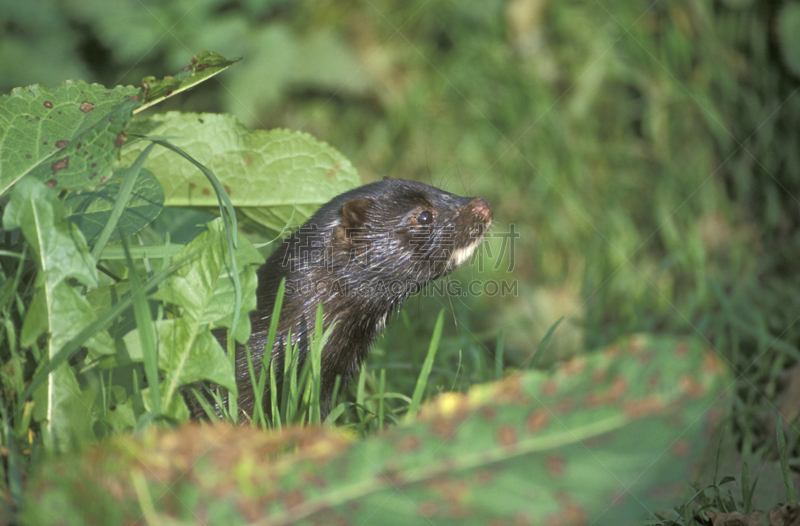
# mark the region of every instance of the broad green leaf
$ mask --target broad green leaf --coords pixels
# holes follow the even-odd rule
[[[21,334],[21,344],[27,348],[34,340],[46,332],[50,334],[53,347],[59,349],[76,336],[84,328],[97,320],[97,316],[85,297],[81,296],[74,288],[62,281],[48,295],[46,289],[42,286],[36,293],[30,307],[27,311]],[[115,353],[113,341],[106,330],[99,331],[85,343],[93,358]]]
[[[48,431],[44,436],[46,446],[57,451],[63,451],[73,446],[72,439],[78,443],[94,438],[91,426],[93,421],[94,393],[88,389],[82,390],[71,367],[65,362],[48,373],[47,382],[33,395],[36,405],[37,419],[42,421]],[[22,340],[30,340],[45,331],[49,333],[48,352],[51,361],[56,352],[97,319],[87,300],[81,296],[64,280],[51,289],[47,286],[40,287],[27,313],[22,332]],[[114,344],[106,331],[98,330],[85,344],[93,358],[114,353]]]
[[[155,321],[159,349],[158,360],[158,368],[163,374],[161,389],[162,393],[162,411],[166,412],[180,398],[179,387],[190,383],[206,380],[213,382],[235,392],[236,388],[232,367],[220,345],[205,325],[200,324],[188,317]],[[134,360],[142,360],[141,342],[138,331],[132,331],[123,338],[130,357]]]
[[[181,396],[176,396],[174,392],[168,400],[169,403],[161,406],[161,413],[179,421],[187,421],[190,417],[190,412]],[[143,401],[145,408],[149,411],[153,411],[151,400],[152,395],[149,387],[142,390]],[[169,389],[169,384],[162,381],[159,385],[160,396],[162,400],[167,400]]]
[[[145,169],[141,169],[127,205],[119,220],[117,227],[109,240],[115,241],[120,239],[120,234],[126,237],[136,233],[158,216],[164,205],[164,194],[158,181],[153,174]],[[77,224],[91,245],[107,223],[121,186],[118,170],[107,183],[93,192],[70,194],[65,201],[73,210],[70,219]]]
[[[231,311],[234,300],[234,292],[233,283],[228,272],[230,264],[224,230],[220,219],[208,223],[208,230],[199,235],[174,257],[181,259],[185,258],[190,263],[179,268],[160,286],[157,292],[151,295],[151,299],[159,299],[181,307],[183,315],[191,317],[199,323],[219,327],[232,327]],[[246,239],[242,238],[236,251],[237,271],[240,275],[243,303],[237,324],[236,339],[241,342],[247,341],[250,331],[249,312],[256,308],[255,290],[258,284],[253,266],[263,263],[263,258],[258,252]]]
[[[491,384],[476,386],[468,394],[448,393],[423,406],[418,420],[356,443],[339,430],[323,428],[290,429],[271,434],[245,427],[191,426],[168,432],[151,431],[140,438],[120,437],[79,461],[71,457],[47,468],[30,487],[25,519],[32,523],[48,523],[62,516],[75,516],[71,525],[113,518],[119,525],[141,517],[141,494],[170,497],[150,500],[160,517],[224,516],[232,523],[250,523],[254,517],[269,525],[348,523],[392,525],[421,524],[629,524],[676,503],[676,493],[686,486],[690,464],[706,451],[708,429],[717,424],[729,397],[730,377],[715,354],[705,350],[702,342],[666,337],[635,337],[621,344],[570,361],[553,372],[531,371]],[[88,480],[127,489],[107,498],[93,486],[77,484]],[[92,509],[85,506],[86,499],[96,495]],[[132,480],[138,480],[138,493],[131,488]],[[46,502],[63,503],[57,510]],[[206,481],[199,490],[197,480]]]
[[[67,81],[52,89],[39,85],[15,89],[8,95],[0,95],[0,195],[26,174],[45,182],[51,188],[75,190],[95,188],[110,176],[121,147],[127,138],[122,130],[131,118],[133,109],[140,105],[139,88],[127,87],[106,88],[100,85],[76,81]]]
[[[320,206],[335,196],[360,184],[355,168],[337,150],[305,133],[280,129],[250,131],[230,115],[202,114],[169,113],[152,116],[148,121],[132,123],[128,133],[166,137],[216,174],[235,206],[244,213],[271,229],[279,231],[286,225],[296,209],[292,224],[300,224]],[[152,152],[145,165],[160,181],[165,193],[167,206],[218,207],[218,203],[213,190],[204,175],[190,163],[171,152],[163,149]],[[123,152],[123,162],[130,163],[146,145],[137,142]]]
[[[151,76],[143,78],[143,105],[135,110],[135,114],[167,98],[173,96],[194,86],[221,72],[242,59],[240,58],[229,60],[216,53],[206,51],[194,56],[189,65],[182,69],[180,73],[158,80]]]
[[[3,227],[7,230],[21,228],[23,234],[36,255],[42,280],[43,278],[51,289],[67,277],[72,277],[87,285],[97,285],[97,273],[94,262],[89,254],[85,239],[76,225],[67,219],[67,212],[55,192],[50,191],[42,182],[28,176],[16,184],[3,216]]]
[[[236,392],[232,364],[209,329],[215,326],[231,327],[233,319],[230,313],[235,297],[233,282],[229,273],[230,263],[227,242],[221,218],[208,224],[208,230],[196,238],[175,255],[174,259],[186,262],[177,268],[151,297],[177,306],[175,318],[156,322],[158,354],[158,369],[163,375],[160,387],[164,412],[178,418],[185,412],[176,401],[180,399],[179,387],[199,380],[208,380]],[[235,337],[243,342],[249,337],[250,329],[248,312],[256,308],[255,293],[257,282],[253,265],[262,263],[263,258],[247,240],[242,239],[236,252],[237,271],[242,288],[243,307],[239,317]],[[127,356],[134,361],[144,360],[140,331],[132,331],[124,338]]]
[[[73,370],[68,364],[63,364],[50,374],[53,389],[40,389],[34,398],[38,420],[43,420],[43,426],[46,431],[43,435],[46,444],[51,450],[63,452],[73,450],[80,445],[96,439],[92,426],[96,418],[92,412],[94,405],[94,392],[90,389],[81,389]],[[40,414],[46,408],[45,415]]]

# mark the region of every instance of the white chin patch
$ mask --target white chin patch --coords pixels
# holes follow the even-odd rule
[[[476,238],[473,242],[468,245],[453,252],[450,259],[448,267],[453,269],[459,266],[470,257],[481,242],[482,238]]]

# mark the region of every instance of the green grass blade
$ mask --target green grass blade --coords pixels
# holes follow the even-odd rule
[[[444,310],[441,310],[437,318],[434,330],[426,357],[419,375],[417,381],[412,398],[411,404],[408,411],[407,417],[412,418],[417,414],[433,364],[436,352],[440,342],[443,328],[444,318]]]
[[[504,334],[502,330],[501,330],[498,336],[496,347],[495,356],[495,380],[501,380],[503,377],[503,366],[504,344]]]
[[[539,361],[544,350],[548,344],[552,337],[554,333],[558,327],[564,319],[563,315],[551,326],[539,344],[536,350],[533,354],[530,361],[529,368],[535,368]]]
[[[235,250],[238,246],[238,229],[236,215],[230,198],[221,183],[213,172],[182,149],[161,138],[153,137],[145,138],[177,153],[196,166],[210,182],[215,191],[226,232],[226,237],[229,249],[231,269],[237,269]],[[237,272],[232,271],[231,275],[234,286],[235,299],[234,304],[233,320],[230,332],[235,333],[238,319],[241,310],[242,298],[241,286]]]
[[[785,429],[782,416],[779,412],[776,428],[777,445],[780,458],[781,467],[787,494],[787,502],[795,502],[797,501],[788,460],[788,454],[785,436]]]
[[[131,295],[136,323],[142,345],[142,352],[145,374],[151,396],[152,412],[156,415],[161,414],[161,405],[158,370],[158,350],[154,326],[147,300],[141,281],[129,252],[127,258],[131,288],[134,292]],[[122,238],[123,248],[127,248],[128,244],[126,239]]]
[[[119,170],[124,173],[123,181],[119,189],[118,195],[110,214],[108,221],[101,231],[91,253],[95,260],[98,260],[115,228],[127,205],[141,168],[155,145],[151,143],[142,152],[130,167]]]

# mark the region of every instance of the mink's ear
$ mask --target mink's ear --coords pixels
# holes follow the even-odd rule
[[[368,222],[369,211],[376,205],[374,200],[363,198],[355,198],[348,201],[343,205],[342,212],[342,220],[340,225],[336,227],[334,235],[338,240],[343,242],[357,239],[370,229]]]

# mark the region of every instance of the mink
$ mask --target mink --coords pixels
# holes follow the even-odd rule
[[[336,322],[321,352],[321,405],[323,421],[329,412],[336,377],[341,376],[343,386],[359,371],[374,340],[381,334],[389,317],[401,307],[407,297],[420,291],[430,282],[448,274],[469,258],[492,223],[492,211],[488,202],[481,198],[462,197],[419,182],[386,177],[380,181],[355,188],[332,199],[282,242],[258,270],[257,309],[251,313],[251,335],[248,342],[255,371],[260,371],[279,284],[286,279],[285,290],[274,345],[269,351],[274,364],[278,395],[282,392],[285,350],[290,333],[293,345],[298,345],[301,370],[313,336],[317,307],[322,302],[324,331]],[[263,400],[256,400],[248,368],[245,347],[236,343],[236,375],[240,420],[245,421],[253,415],[256,402],[262,404],[267,415],[271,406],[268,381]],[[193,417],[205,417],[202,408],[191,395],[185,395]]]

